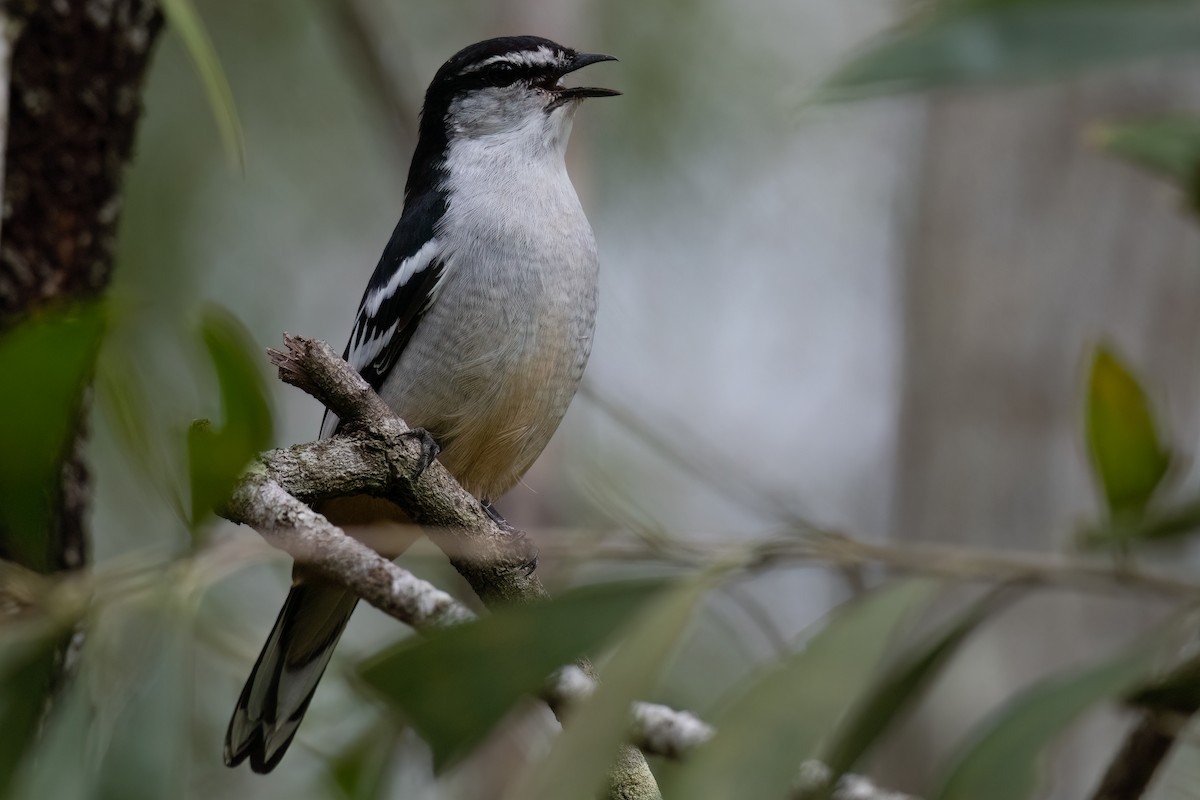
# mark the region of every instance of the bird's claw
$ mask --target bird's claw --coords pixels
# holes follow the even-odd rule
[[[403,435],[414,438],[420,442],[421,453],[417,464],[413,471],[412,480],[418,480],[435,460],[442,450],[440,446],[429,432],[423,428],[412,428]]]

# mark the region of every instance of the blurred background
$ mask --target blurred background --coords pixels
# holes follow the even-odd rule
[[[260,349],[279,343],[283,330],[344,344],[362,290],[399,214],[421,96],[436,68],[463,45],[498,34],[533,33],[621,59],[589,70],[588,82],[623,90],[624,98],[588,103],[578,113],[568,165],[600,246],[603,276],[597,337],[584,389],[543,459],[499,507],[543,546],[543,578],[556,581],[555,528],[643,530],[721,541],[773,534],[809,520],[865,538],[1060,552],[1101,508],[1082,443],[1082,391],[1091,346],[1104,340],[1141,370],[1163,427],[1185,452],[1195,445],[1200,384],[1200,238],[1176,191],[1097,151],[1087,133],[1100,122],[1197,106],[1200,74],[1189,61],[1160,61],[1014,88],[939,92],[844,105],[812,103],[814,88],[909,9],[894,0],[757,0],[414,2],[371,0],[207,0],[197,3],[229,79],[245,133],[245,169],[230,163],[184,46],[168,32],[156,56],[124,208],[115,296],[129,312],[113,337],[161,393],[165,426],[215,413],[179,361],[179,329],[204,299],[224,305],[249,327]],[[287,590],[288,566],[280,561],[235,573],[206,596],[194,624],[205,647],[187,647],[193,687],[176,709],[142,708],[131,688],[122,724],[136,729],[142,714],[180,714],[193,721],[181,746],[190,797],[335,797],[329,759],[372,728],[375,712],[338,674],[343,665],[404,634],[392,620],[360,607],[284,766],[266,779],[220,765],[222,736],[233,702]],[[965,649],[914,718],[886,742],[870,772],[883,785],[920,792],[943,757],[990,708],[1038,675],[1095,657],[1140,634],[1169,609],[1152,603],[1048,593],[1026,599]],[[855,581],[825,569],[780,569],[714,597],[665,683],[667,701],[703,712],[722,692],[855,590]],[[168,497],[149,494],[101,414],[90,447],[96,482],[94,542],[100,564],[188,544]],[[1125,718],[1096,714],[1054,757],[1052,797],[1079,797],[1110,757]],[[394,797],[489,797],[487,751],[434,784],[423,745],[403,733]],[[301,393],[273,381],[279,446],[315,438],[322,410]],[[153,625],[139,623],[112,635],[131,663],[162,644]],[[1157,796],[1178,798],[1200,770],[1182,764]],[[548,726],[526,722],[523,748],[545,747]],[[445,569],[430,559],[413,567],[447,581]],[[1193,554],[1177,549],[1169,560],[1188,565]],[[1176,459],[1186,484],[1191,462]]]

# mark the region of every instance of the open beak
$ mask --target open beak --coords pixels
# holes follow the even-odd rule
[[[609,89],[594,87],[566,87],[558,89],[559,99],[618,96],[622,92]],[[580,53],[575,55],[568,67],[564,70],[563,75],[571,73],[589,65],[601,62],[618,60],[613,55]]]

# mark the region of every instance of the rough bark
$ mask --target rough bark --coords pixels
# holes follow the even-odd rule
[[[3,168],[3,218],[0,245],[0,330],[10,327],[42,306],[96,297],[107,285],[112,272],[123,172],[132,155],[136,125],[141,113],[141,95],[152,47],[163,21],[153,0],[111,0],[87,3],[64,0],[8,0],[0,8],[12,46]],[[91,488],[82,455],[86,404],[81,404],[74,442],[61,456],[60,484],[53,491],[54,510],[46,562],[58,570],[79,568],[86,560],[85,512]]]

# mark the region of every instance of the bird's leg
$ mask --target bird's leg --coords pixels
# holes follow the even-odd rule
[[[490,501],[482,500],[481,505],[483,509],[494,522],[506,533],[517,535],[524,536],[524,533],[510,525]]]
[[[421,454],[417,464],[412,473],[411,479],[415,481],[420,478],[441,452],[441,447],[429,432],[425,428],[416,427],[408,430],[403,436],[415,438],[420,442]]]
[[[487,515],[496,523],[500,530],[510,537],[511,547],[517,563],[527,576],[532,574],[536,569],[538,562],[538,549],[528,537],[526,533],[510,525],[490,501],[483,500],[480,504]]]

